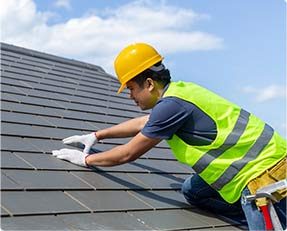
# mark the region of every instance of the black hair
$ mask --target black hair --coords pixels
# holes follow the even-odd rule
[[[169,70],[165,68],[162,69],[164,70],[156,71],[149,69],[147,69],[142,72],[136,76],[131,80],[135,81],[140,87],[143,87],[144,83],[148,77],[149,78],[150,78],[157,82],[165,87],[166,85],[170,83],[171,78]],[[153,66],[159,66],[161,65],[161,61],[157,63]]]

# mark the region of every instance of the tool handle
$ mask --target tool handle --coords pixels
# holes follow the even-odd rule
[[[268,205],[262,205],[264,206],[260,206],[260,208],[262,212],[265,222],[266,231],[267,230],[274,230],[274,229],[271,218],[268,208]]]

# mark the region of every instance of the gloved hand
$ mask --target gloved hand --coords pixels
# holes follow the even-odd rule
[[[85,147],[83,151],[85,153],[89,153],[90,149],[94,144],[98,142],[95,132],[85,135],[77,135],[73,136],[63,139],[63,143],[66,144],[77,143],[81,143],[85,145]]]
[[[52,151],[52,155],[60,159],[66,160],[77,165],[84,166],[88,167],[87,166],[85,159],[88,155],[80,151],[71,149],[63,149],[59,150],[54,150]]]

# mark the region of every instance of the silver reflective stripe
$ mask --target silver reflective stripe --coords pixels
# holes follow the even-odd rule
[[[256,159],[256,158],[267,145],[270,141],[274,133],[274,131],[269,125],[265,124],[265,126],[261,134],[253,145],[245,155],[243,158],[237,161],[233,162],[217,180],[212,184],[211,185],[214,189],[219,190],[223,188],[223,186],[230,182],[233,178],[246,164],[252,160]]]
[[[197,174],[201,173],[211,162],[236,144],[244,132],[248,123],[249,119],[250,113],[242,109],[241,108],[240,114],[233,129],[224,142],[221,146],[215,149],[212,149],[207,152],[194,164],[192,168],[194,169]]]

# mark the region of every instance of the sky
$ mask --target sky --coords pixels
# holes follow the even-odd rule
[[[71,59],[83,61],[101,66],[110,74],[115,75],[113,68],[113,61],[120,50],[128,44],[136,42],[145,42],[154,46],[164,57],[164,64],[170,70],[173,81],[191,81],[207,88],[235,103],[259,117],[269,124],[282,135],[286,138],[286,7],[286,1],[281,0],[133,0],[0,0],[1,41],[7,43],[48,53]]]

